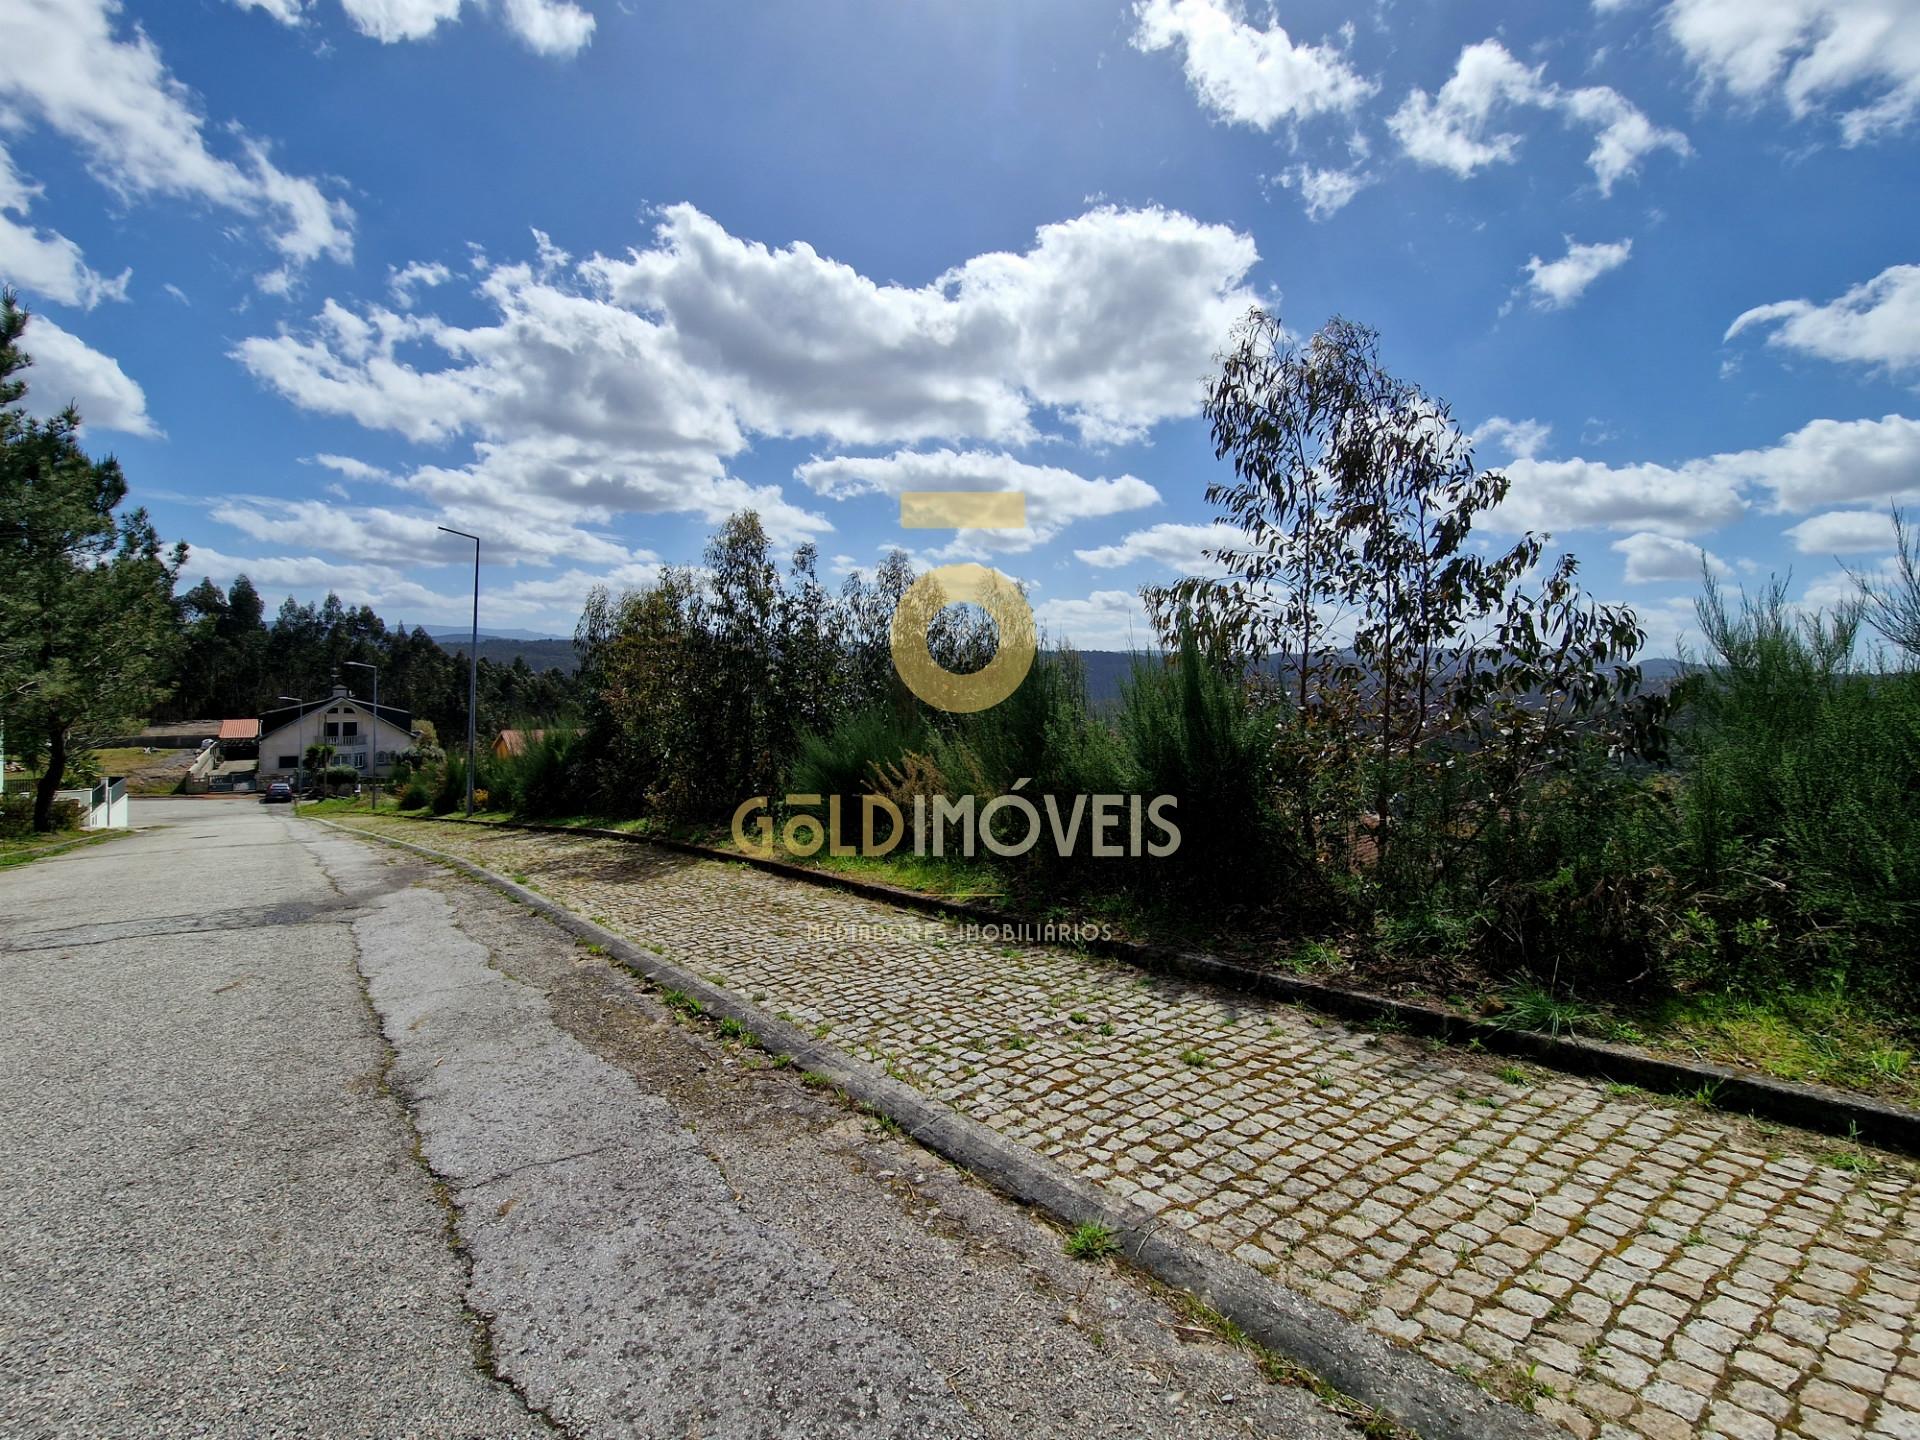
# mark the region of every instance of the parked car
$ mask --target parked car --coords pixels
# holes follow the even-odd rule
[[[289,803],[293,802],[293,793],[292,788],[287,782],[271,782],[262,796],[262,804]]]

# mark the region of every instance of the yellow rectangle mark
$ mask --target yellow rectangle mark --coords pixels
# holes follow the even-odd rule
[[[900,494],[901,525],[905,528],[945,528],[1022,529],[1026,527],[1026,496],[1020,491],[983,492],[975,491],[907,491]]]

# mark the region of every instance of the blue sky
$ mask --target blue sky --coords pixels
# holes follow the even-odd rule
[[[93,446],[114,449],[165,534],[194,546],[186,581],[248,573],[272,601],[335,592],[404,623],[457,624],[467,612],[465,559],[437,522],[484,536],[483,626],[568,634],[589,584],[641,585],[664,563],[689,563],[721,516],[753,504],[784,546],[811,539],[832,576],[903,544],[923,563],[981,557],[1025,582],[1051,635],[1093,647],[1145,641],[1136,588],[1200,567],[1213,520],[1201,494],[1218,469],[1197,414],[1201,382],[1233,319],[1259,301],[1301,333],[1339,312],[1380,328],[1390,365],[1442,397],[1515,486],[1497,526],[1551,530],[1601,596],[1635,603],[1662,653],[1684,633],[1703,560],[1742,583],[1791,570],[1796,595],[1817,604],[1887,558],[1887,505],[1920,497],[1920,257],[1915,251],[1920,7],[1902,0],[1602,0],[1551,6],[1384,0],[1369,6],[1217,0],[723,0],[697,5],[601,0],[10,0],[0,13],[0,271],[35,309],[33,404],[81,403]],[[901,532],[898,490],[1018,487],[1029,495],[1028,533]]]

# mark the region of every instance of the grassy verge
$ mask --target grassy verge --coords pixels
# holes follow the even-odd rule
[[[0,840],[0,869],[9,868],[79,848],[102,843],[129,835],[130,830],[102,830],[87,832],[61,831],[46,835],[34,835]]]
[[[1863,1014],[1844,998],[1831,994],[1788,991],[1762,997],[1696,995],[1673,998],[1651,1009],[1643,1021],[1650,1044],[1717,1063],[1748,1066],[1784,1080],[1833,1086],[1911,1105],[1920,1105],[1920,1068],[1914,1064],[1911,1035],[1905,1035],[1884,1019]]]

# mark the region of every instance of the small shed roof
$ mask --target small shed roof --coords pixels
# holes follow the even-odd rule
[[[231,718],[222,720],[219,725],[217,739],[224,741],[242,741],[259,739],[261,731],[261,722],[256,718]]]
[[[527,744],[543,742],[546,733],[545,729],[523,730],[509,728],[500,731],[493,744],[493,750],[496,756],[503,758],[517,757],[524,754]]]

